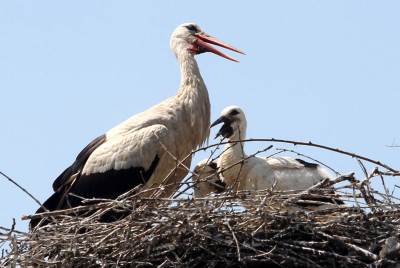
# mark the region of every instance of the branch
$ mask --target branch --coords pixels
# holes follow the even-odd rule
[[[37,199],[23,187],[17,183],[17,182],[7,175],[1,171],[0,170],[0,175],[1,175],[20,189],[25,193],[32,199],[40,206],[42,206],[42,205],[38,199]]]
[[[248,139],[233,141],[222,142],[217,144],[210,145],[206,147],[193,151],[193,153],[224,144],[242,142],[270,142],[285,143],[289,143],[295,145],[297,145],[315,147],[339,153],[350,156],[354,158],[362,159],[362,160],[375,164],[395,173],[400,173],[400,171],[397,170],[392,168],[386,164],[383,163],[379,161],[366,157],[347,151],[341,149],[323,145],[311,142],[311,141],[308,142],[289,140],[270,138],[264,139],[258,138],[254,138],[252,139]]]

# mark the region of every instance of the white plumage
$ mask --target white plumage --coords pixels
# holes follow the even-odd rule
[[[329,173],[324,169],[316,164],[305,162],[304,160],[287,157],[271,157],[267,158],[255,157],[248,158],[244,150],[244,143],[238,142],[226,144],[223,152],[218,161],[218,167],[221,169],[223,182],[234,190],[261,190],[269,188],[273,186],[275,190],[293,190],[297,191],[304,190],[324,179],[330,177]],[[210,126],[214,126],[220,123],[224,123],[217,135],[221,135],[231,141],[238,141],[246,138],[246,133],[247,123],[245,115],[242,109],[236,106],[229,106],[222,111],[221,116]]]
[[[205,33],[194,23],[186,23],[177,27],[171,36],[170,45],[178,60],[180,66],[181,76],[180,86],[176,95],[171,97],[143,112],[133,116],[110,130],[90,143],[77,157],[75,162],[62,173],[53,183],[53,188],[55,192],[43,205],[47,210],[53,210],[80,205],[82,200],[69,194],[73,194],[87,198],[106,198],[113,199],[140,184],[144,184],[145,189],[157,187],[162,184],[164,188],[162,196],[169,196],[176,190],[181,180],[188,172],[185,166],[190,168],[191,158],[187,157],[192,150],[203,144],[209,135],[210,109],[209,95],[194,56],[204,52],[211,52],[231,60],[237,61],[207,43],[218,45],[240,53],[240,51]],[[37,222],[32,221],[30,225],[35,226]],[[44,208],[40,208],[37,213],[43,212]],[[181,160],[183,165],[178,165]]]

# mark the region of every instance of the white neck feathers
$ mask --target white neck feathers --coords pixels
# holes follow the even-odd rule
[[[184,91],[187,87],[194,88],[201,86],[205,88],[205,85],[200,73],[197,63],[194,57],[190,52],[186,51],[181,51],[183,52],[177,53],[177,58],[180,65],[181,77],[180,85],[180,89],[178,94],[182,91]]]
[[[193,54],[186,50],[176,54],[180,65],[181,77],[180,86],[176,97],[182,103],[184,108],[190,116],[190,125],[193,136],[194,147],[201,145],[205,142],[209,135],[210,115],[210,104],[208,92],[199,70],[198,66]]]
[[[242,140],[246,139],[246,124],[245,120],[240,122],[236,122],[232,127],[233,127],[233,135],[227,140],[231,141],[235,141]],[[232,143],[226,144],[225,149],[227,149],[227,151],[232,151],[238,158],[242,158],[246,157],[244,150],[244,143],[240,142],[236,142],[238,143]]]

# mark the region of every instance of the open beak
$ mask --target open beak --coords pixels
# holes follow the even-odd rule
[[[210,129],[211,128],[219,124],[224,123],[223,125],[216,135],[215,138],[217,138],[220,136],[226,138],[230,137],[233,133],[233,128],[232,130],[231,123],[232,121],[228,118],[224,116],[222,116],[219,118],[210,125]]]
[[[199,50],[198,53],[207,52],[211,52],[215,54],[230,60],[237,62],[240,62],[234,58],[227,55],[210,45],[211,44],[213,44],[242,54],[246,54],[245,53],[226,43],[214,37],[208,35],[204,33],[198,33],[193,35],[197,38],[195,39],[197,39],[195,43],[199,46]]]
[[[222,117],[220,117],[210,125],[210,129],[211,128],[217,125],[225,122],[226,120],[227,122],[226,117],[220,116]]]

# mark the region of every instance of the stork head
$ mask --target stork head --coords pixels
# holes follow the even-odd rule
[[[211,124],[210,128],[215,126],[223,122],[223,124],[216,136],[216,138],[220,136],[229,139],[236,140],[245,138],[246,134],[247,123],[245,115],[243,111],[240,107],[236,106],[229,106],[224,108],[220,116],[216,121]]]
[[[213,44],[234,51],[243,54],[243,52],[224,42],[219,40],[218,39],[207,34],[201,30],[199,26],[194,23],[186,23],[179,25],[171,35],[170,44],[171,48],[177,56],[181,51],[188,51],[194,55],[199,54],[206,52],[211,52],[227,59],[238,62],[239,61],[225,54],[209,44]]]
[[[195,183],[194,192],[194,196],[198,198],[203,197],[209,194],[214,193],[222,193],[225,189],[225,185],[220,178],[218,171],[218,167],[216,163],[208,159],[204,159],[197,164],[194,170],[194,174],[193,179]]]

